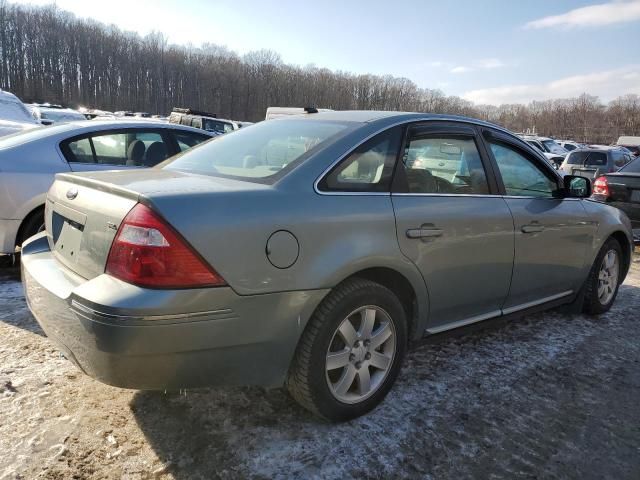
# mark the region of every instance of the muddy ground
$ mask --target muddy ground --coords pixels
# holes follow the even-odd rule
[[[317,420],[292,402],[284,391],[252,388],[229,388],[164,394],[123,390],[105,386],[83,375],[50,344],[26,308],[16,270],[0,269],[0,479],[26,478],[172,478],[176,479],[243,478],[522,478],[640,479],[640,261],[638,257],[613,309],[599,318],[550,312],[511,322],[489,324],[485,330],[443,336],[410,353],[397,385],[377,411],[347,424],[330,425]]]

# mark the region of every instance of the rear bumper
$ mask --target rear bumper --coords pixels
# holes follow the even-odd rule
[[[323,290],[292,292],[250,296],[239,296],[230,288],[171,291],[139,288],[105,275],[86,281],[65,270],[51,255],[45,236],[35,236],[22,250],[22,263],[24,289],[29,307],[49,338],[84,372],[104,383],[125,388],[156,390],[202,387],[216,385],[251,385],[274,386],[282,385],[299,338],[311,313],[327,292]]]
[[[13,254],[15,251],[15,245],[17,234],[21,221],[17,220],[0,219],[0,254]]]

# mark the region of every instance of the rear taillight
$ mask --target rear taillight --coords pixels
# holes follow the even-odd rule
[[[110,249],[105,272],[126,282],[141,286],[153,288],[183,288],[225,285],[224,279],[204,261],[170,225],[145,205],[137,204],[127,215],[122,222]]]
[[[609,198],[610,193],[607,179],[605,176],[601,176],[596,179],[593,185],[593,194],[602,195]]]

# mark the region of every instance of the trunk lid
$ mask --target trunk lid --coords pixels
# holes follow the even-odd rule
[[[611,200],[618,202],[625,202],[637,204],[640,204],[640,173],[631,173],[617,172],[619,173],[607,174],[607,179],[609,187]]]
[[[130,210],[143,198],[151,202],[177,196],[196,196],[200,193],[261,189],[266,187],[254,183],[152,168],[148,169],[66,174],[58,174],[48,193],[45,209],[45,224],[50,248],[57,260],[78,275],[90,279],[104,273],[110,248],[121,223]]]

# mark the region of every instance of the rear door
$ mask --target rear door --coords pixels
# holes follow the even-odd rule
[[[587,247],[592,242],[596,226],[589,221],[581,200],[560,197],[561,179],[545,161],[530,152],[510,136],[493,131],[485,131],[488,135],[486,144],[498,177],[499,186],[504,195],[504,199],[512,214],[515,228],[515,257],[510,292],[502,310],[507,313],[571,295],[581,286],[584,276]]]
[[[501,196],[497,195],[495,179],[481,148],[474,127],[453,122],[429,122],[408,127],[401,158],[396,169],[393,185],[392,200],[396,218],[397,236],[401,251],[417,265],[427,285],[430,305],[428,331],[434,332],[499,315],[509,289],[513,259],[513,223],[509,209]]]

